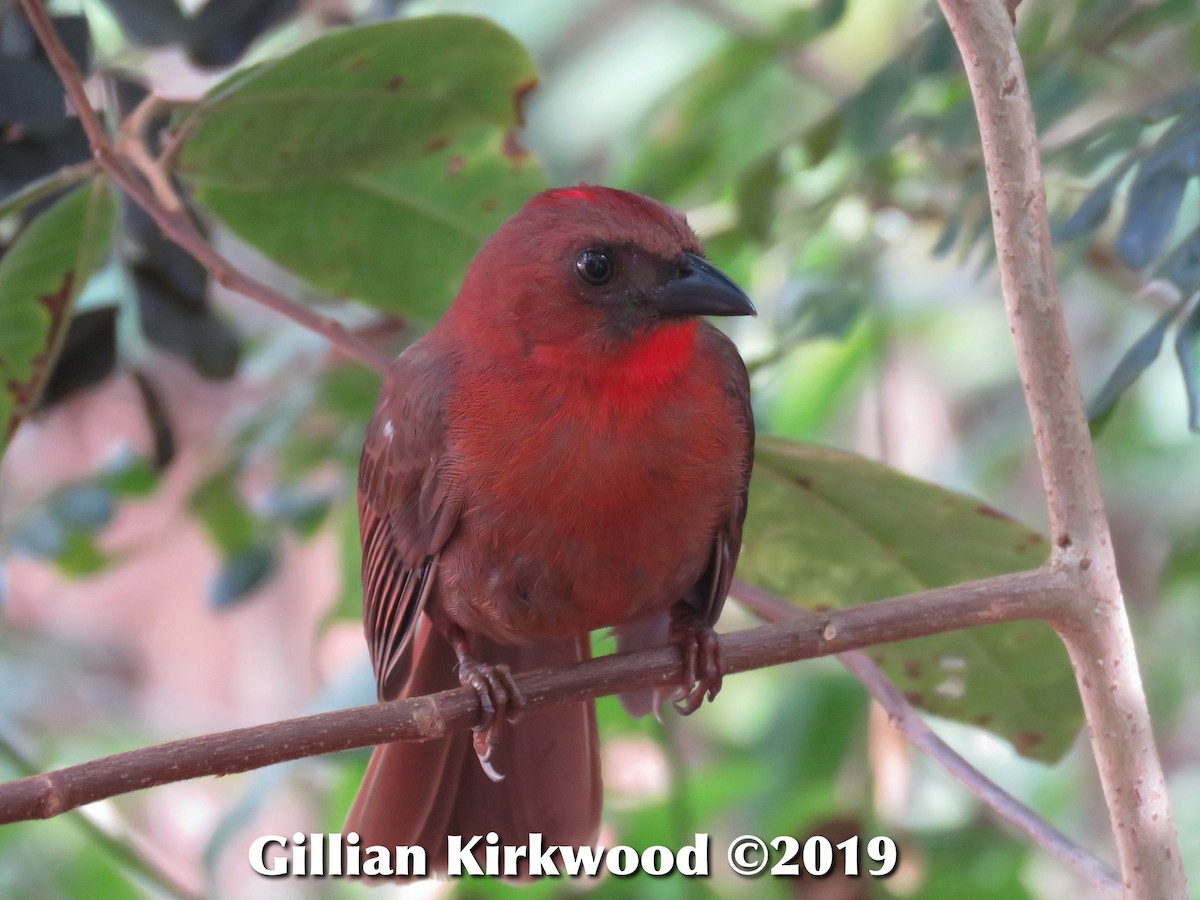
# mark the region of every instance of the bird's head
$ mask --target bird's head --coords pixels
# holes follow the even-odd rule
[[[681,214],[658,202],[638,194],[583,184],[538,193],[490,238],[471,263],[463,288],[447,317],[483,341],[521,355],[553,363],[619,361],[640,348],[689,344],[699,316],[756,315],[754,305],[736,284],[704,258],[699,241]]]

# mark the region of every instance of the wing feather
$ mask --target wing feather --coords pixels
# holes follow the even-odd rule
[[[446,382],[431,350],[419,341],[398,358],[389,372],[374,415],[367,428],[360,468],[358,493],[362,547],[363,617],[364,627],[381,699],[397,696],[408,677],[410,666],[407,653],[418,619],[433,590],[438,556],[457,525],[460,506],[442,474],[446,434],[442,413]]]
[[[728,509],[728,514],[715,531],[708,564],[689,597],[710,627],[715,625],[721,613],[731,585],[741,548],[743,526],[747,509],[749,484],[753,460],[755,436],[749,378],[744,362],[732,341],[714,327],[706,326],[701,333],[718,357],[726,376],[726,397],[738,419],[742,446],[741,478]]]

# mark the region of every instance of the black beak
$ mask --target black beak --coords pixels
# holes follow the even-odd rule
[[[698,315],[717,316],[757,316],[757,311],[749,298],[735,282],[707,261],[695,254],[687,253],[680,273],[655,291],[649,298],[653,308],[663,315],[670,316]]]

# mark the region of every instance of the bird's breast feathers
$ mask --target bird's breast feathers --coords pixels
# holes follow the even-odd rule
[[[462,522],[442,562],[450,594],[444,601],[484,631],[540,636],[613,625],[670,605],[696,580],[705,565],[717,523],[728,513],[744,462],[738,449],[740,424],[719,380],[695,366],[686,368],[670,386],[644,402],[601,408],[574,400],[544,385],[504,385],[494,380],[470,399],[451,397],[450,458],[456,461],[448,476],[462,496]]]

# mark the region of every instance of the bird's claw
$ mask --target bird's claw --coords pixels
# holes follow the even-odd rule
[[[715,633],[709,626],[699,626],[688,629],[681,642],[685,660],[685,678],[679,694],[673,701],[675,707],[681,715],[690,715],[700,707],[706,698],[711,702],[721,689],[723,682],[719,642]]]
[[[494,768],[491,762],[495,748],[500,743],[500,729],[504,721],[513,722],[518,718],[525,701],[508,667],[504,665],[491,665],[478,662],[463,653],[459,661],[458,674],[461,685],[473,689],[478,698],[482,714],[480,723],[472,729],[472,746],[485,773],[494,783],[503,780],[504,776]]]
[[[684,658],[684,677],[682,685],[656,689],[653,694],[652,709],[658,721],[662,723],[662,706],[664,699],[669,700],[681,716],[691,715],[701,706],[705,699],[712,701],[719,692],[724,681],[720,655],[720,645],[716,633],[708,626],[689,614],[674,617],[671,626],[671,639],[680,645]]]

